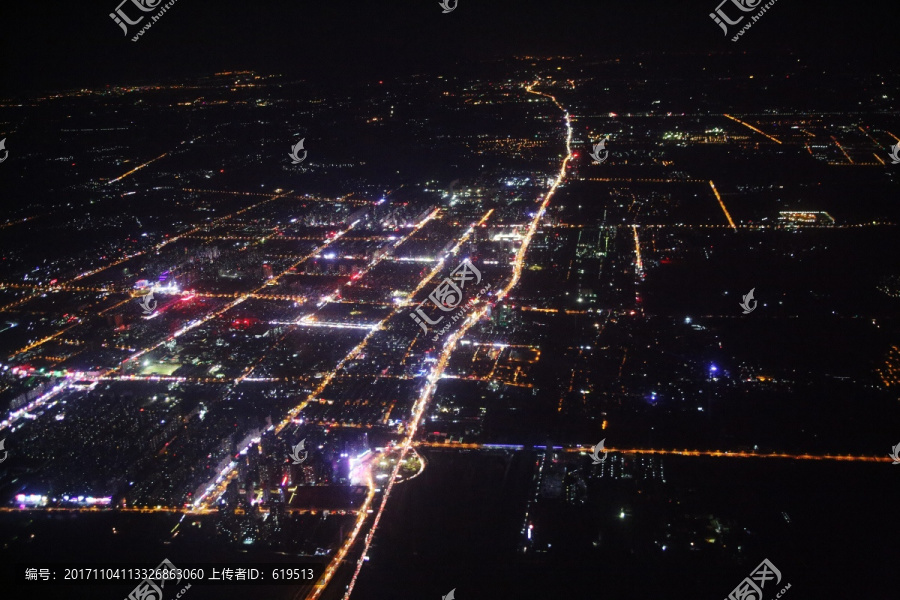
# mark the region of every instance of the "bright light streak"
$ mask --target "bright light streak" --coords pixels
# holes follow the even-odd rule
[[[400,444],[400,460],[404,459],[409,450],[425,409],[449,360],[452,351],[471,326],[485,314],[489,305],[484,305],[473,311],[463,322],[459,329],[448,337],[442,349],[440,357],[431,370],[424,388],[413,408],[413,415],[405,437]],[[565,115],[567,134],[566,146],[567,152],[556,179],[542,201],[541,206],[531,222],[516,256],[513,274],[507,284],[497,295],[497,301],[501,300],[518,282],[523,267],[525,255],[531,240],[555,191],[565,176],[568,162],[572,159],[571,142],[573,133],[569,115],[553,96],[531,90],[536,83],[526,87],[526,92],[549,97]],[[386,505],[401,465],[399,460],[394,469],[375,518],[367,536],[355,570],[342,599],[349,599]],[[308,600],[314,600],[326,586],[330,578],[323,577]],[[441,259],[426,279],[416,288],[417,292],[443,265],[445,259]],[[462,238],[450,254],[455,254],[464,241]],[[494,210],[490,210],[477,226],[482,225]],[[328,568],[340,563],[336,556]],[[415,291],[409,297],[415,296]],[[469,231],[464,237],[468,237]]]
[[[709,183],[723,211],[730,226],[737,232],[737,228],[730,215],[723,201],[712,180],[710,180]]]
[[[138,166],[118,177],[107,182],[107,184],[112,184],[117,182],[129,176],[139,170],[168,155],[168,152],[167,152],[149,161]]]
[[[782,144],[782,142],[776,138],[767,134],[759,129],[728,114],[724,114],[724,116],[766,137],[779,144]]]

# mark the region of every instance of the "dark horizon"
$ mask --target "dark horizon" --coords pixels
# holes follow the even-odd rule
[[[456,11],[442,15],[436,0],[391,4],[383,3],[314,5],[281,0],[258,5],[228,0],[215,6],[180,0],[135,43],[108,17],[118,2],[99,0],[88,9],[73,2],[50,8],[44,3],[10,3],[3,7],[4,34],[0,40],[0,97],[67,88],[124,85],[209,75],[220,71],[250,70],[325,81],[365,77],[374,79],[445,69],[465,70],[466,64],[517,55],[582,55],[592,59],[622,56],[666,56],[697,52],[799,57],[808,63],[847,70],[894,64],[892,22],[884,17],[892,4],[884,1],[866,5],[866,10],[852,10],[842,3],[830,11],[779,0],[753,29],[736,42],[725,37],[709,16],[716,4],[716,0],[692,0],[687,3],[652,3],[645,7],[586,1],[563,7],[532,0],[477,3],[461,0]]]

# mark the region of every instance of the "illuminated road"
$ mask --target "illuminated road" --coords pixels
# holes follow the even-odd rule
[[[279,435],[285,427],[293,423],[301,411],[311,402],[315,401],[344,366],[361,354],[374,334],[383,329],[388,320],[407,311],[406,303],[398,306],[380,322],[372,326],[361,342],[355,347],[324,377],[303,402],[291,409],[278,425],[273,427],[275,435]],[[205,493],[195,500],[194,505],[198,507],[210,507],[224,491],[237,474],[236,464],[233,460],[213,481]],[[468,239],[474,231],[474,227],[481,226],[493,212],[491,208],[480,220],[465,231],[454,248],[438,261],[436,267],[420,281],[410,297],[427,284],[440,270],[448,256],[456,252]],[[403,237],[394,247],[409,239],[411,235],[439,213],[436,209],[424,218],[409,235]],[[358,533],[366,514],[361,513],[358,527],[353,530]],[[347,540],[347,548],[355,539],[355,534]],[[334,571],[326,571],[326,575],[330,578]],[[316,587],[320,594],[324,585]],[[241,376],[245,378],[252,369]],[[251,440],[251,446],[259,440]],[[377,265],[378,259],[372,262]]]
[[[49,512],[88,513],[104,513],[115,512],[148,514],[171,513],[181,513],[189,515],[201,515],[216,514],[220,511],[216,508],[206,509],[161,506],[151,507],[74,507],[52,506],[26,506],[22,507],[0,507],[0,513],[14,513],[34,511]],[[337,509],[326,507],[318,507],[296,508],[286,507],[285,512],[290,514],[313,515],[326,510],[333,514],[340,515],[357,514],[364,511],[360,509]]]
[[[776,138],[762,131],[755,127],[728,114],[724,114],[724,116],[748,128],[757,133],[758,133],[779,144],[782,144],[782,142]]]
[[[649,454],[700,457],[751,458],[778,458],[798,460],[857,462],[892,462],[892,458],[875,456],[830,455],[792,454],[775,452],[767,453],[717,450],[713,451],[665,449],[618,448],[606,446],[606,451],[624,454]],[[526,447],[522,445],[502,444],[452,443],[426,442],[416,442],[416,446],[450,449],[479,450],[521,450]],[[580,447],[553,447],[561,452],[591,454],[593,446],[582,446]],[[535,449],[543,449],[547,446],[534,446]]]
[[[294,268],[309,259],[320,254],[322,250],[352,229],[352,225],[294,263],[283,272],[256,289],[248,293],[219,294],[193,293],[194,296],[203,297],[236,298],[236,302],[231,303],[222,310],[208,316],[196,325],[201,324],[242,302],[250,298],[288,300],[303,303],[310,299],[300,296],[261,293]],[[110,292],[107,286],[88,287],[71,285],[73,282],[106,269],[114,265],[109,265],[78,276],[66,283],[42,286],[12,283],[1,285],[5,287],[34,290],[34,294],[25,299],[29,299],[39,292],[56,290],[83,291],[106,293]],[[389,249],[394,250],[413,236],[430,221],[438,216],[440,209],[436,208],[412,228],[410,232],[395,242]],[[80,323],[80,321],[28,345],[12,354],[12,358],[54,339]],[[306,318],[312,321],[297,321],[295,325],[319,327],[323,326],[366,329],[372,326],[349,325],[336,323],[332,324],[317,322],[310,314]],[[181,235],[170,238],[148,250],[133,254],[113,264],[117,264],[134,257],[151,252],[157,251],[165,245],[182,238],[191,236],[191,231]],[[354,280],[358,279],[388,257],[390,253],[385,253],[372,260],[356,275],[355,279],[345,283],[344,287],[352,286]],[[249,209],[284,196],[287,192],[242,210],[216,220],[212,224],[236,216]],[[324,300],[325,304],[339,302],[340,287]],[[273,237],[274,233],[261,238],[250,238],[255,244]],[[129,301],[130,297],[117,305]],[[136,355],[128,358],[133,359],[140,355]],[[120,290],[124,293],[132,290]],[[318,308],[323,308],[321,303]]]
[[[118,366],[103,374],[108,375],[120,369],[128,362],[136,360],[145,354],[171,341],[189,331],[196,328],[212,319],[221,315],[249,298],[252,293],[256,293],[264,289],[268,282],[251,292],[243,295],[216,311],[209,313],[203,317],[192,321],[163,340],[139,351],[126,359]],[[295,267],[338,240],[355,226],[357,222],[354,222],[305,256],[300,259],[269,281],[277,281]]]
[[[170,153],[166,152],[161,155],[134,168],[120,176],[107,182],[107,184],[112,184],[117,182],[131,175],[141,169],[163,158]]]
[[[479,221],[468,228],[459,239],[454,247],[443,256],[409,295],[409,300],[399,306],[373,328],[359,344],[326,375],[305,401],[291,410],[275,429],[276,435],[289,425],[304,408],[320,394],[347,362],[352,360],[361,353],[375,333],[381,330],[390,319],[408,313],[408,305],[412,303],[411,298],[438,274],[449,256],[454,255],[473,233],[475,228],[481,226],[493,213],[493,209],[489,209]],[[353,530],[344,542],[308,597],[311,600],[317,599],[325,589],[354,543],[367,518],[367,512],[361,510]],[[396,480],[402,462],[409,447],[408,443],[411,438],[407,437],[402,448],[400,458],[390,478],[387,490],[391,489]],[[369,477],[369,494],[366,501],[366,508],[375,495],[374,483]],[[235,476],[237,470],[232,470],[219,487],[223,490],[229,480]],[[380,509],[373,525],[372,532],[381,514]],[[366,551],[370,540],[371,532],[366,538]],[[361,563],[365,555],[364,550],[360,558]],[[381,505],[383,509],[384,500]]]
[[[725,215],[728,222],[731,227],[732,227],[736,232],[737,228],[728,211],[723,201],[712,180],[710,179],[709,184],[713,191],[716,198],[719,203],[722,210]]]
[[[69,280],[66,284],[70,284],[81,279],[98,273],[127,261],[135,257],[156,252],[163,247],[175,241],[203,230],[211,227],[227,220],[282,197],[291,192],[287,192],[282,194],[276,194],[261,202],[249,206],[219,218],[181,234],[171,237],[156,245],[147,249],[126,256],[113,262],[81,274]]]
[[[850,165],[855,163],[840,143],[835,136],[830,136],[836,145],[844,155]]]
[[[638,232],[638,225],[632,225],[635,248],[635,262],[636,276],[639,280],[644,278],[644,271],[640,248],[640,242]]]
[[[220,309],[207,314],[200,318],[191,321],[164,339],[132,354],[118,365],[104,372],[92,380],[98,380],[111,375],[123,368],[127,363],[131,362],[209,321],[221,315],[249,298],[252,293],[258,292],[266,287],[268,282],[252,292],[244,294]],[[34,401],[24,408],[11,414],[8,419],[0,423],[0,430],[13,425],[16,421],[29,415],[34,410],[43,406],[48,401],[67,387],[65,383],[56,387],[49,393]],[[286,269],[270,281],[276,281],[297,266],[338,240],[355,226],[357,222],[353,222],[346,228],[328,239],[321,245]],[[237,379],[237,383],[252,372],[252,368]],[[154,317],[157,313],[149,317]]]
[[[397,464],[386,488],[371,528],[367,535],[354,572],[343,598],[349,599],[370,547],[399,471],[401,463],[412,446],[412,441],[418,429],[421,418],[434,392],[453,351],[458,342],[473,325],[486,314],[489,306],[484,304],[475,308],[463,322],[457,331],[449,336],[442,349],[440,356],[428,376],[426,385],[413,408],[413,412],[406,436],[400,443],[401,459]],[[500,302],[519,281],[528,247],[553,195],[565,176],[568,163],[572,158],[571,143],[573,134],[569,114],[552,95],[534,91],[537,81],[526,87],[526,92],[548,98],[563,112],[567,131],[566,146],[567,154],[563,160],[557,177],[545,195],[539,209],[532,220],[524,237],[513,264],[512,276],[506,285],[498,291],[495,302]],[[318,581],[321,585],[308,596],[308,600],[313,600],[319,596],[325,588],[332,577]],[[332,562],[329,568],[334,567],[336,563]]]

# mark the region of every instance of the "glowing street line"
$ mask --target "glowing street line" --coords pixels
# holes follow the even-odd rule
[[[316,396],[321,392],[348,360],[352,360],[365,346],[372,335],[383,327],[388,320],[406,311],[411,301],[407,301],[399,306],[383,320],[341,361],[337,367],[326,376],[320,386],[299,406],[292,410],[276,430],[277,434]],[[357,526],[345,542],[317,583],[315,588],[308,597],[309,600],[315,600],[326,589],[343,558],[355,542],[367,513],[362,511]],[[439,273],[447,257],[456,253],[472,234],[476,227],[482,226],[493,213],[495,209],[489,209],[478,222],[467,229],[457,243],[434,267],[409,295],[410,299]],[[372,528],[366,538],[365,548],[357,565],[357,570],[353,577],[354,581],[371,542],[372,536],[379,520],[390,490],[393,486],[401,464],[399,459],[385,491],[380,509],[375,518]],[[413,408],[414,419],[411,431],[414,432],[425,405],[423,405],[421,396]],[[405,457],[411,437],[407,437],[401,449],[400,461]],[[463,324],[461,331],[467,330],[470,325]],[[345,597],[347,599],[352,588],[352,582]]]
[[[424,218],[424,219],[415,225],[409,233],[398,240],[389,248],[391,252],[408,240],[430,221],[436,217],[441,212],[441,208],[436,208]],[[359,272],[356,279],[359,279],[383,261],[387,259],[390,252],[384,252],[381,256],[369,262],[364,269]],[[324,304],[318,305],[320,310],[324,305],[336,302],[342,288],[351,286],[355,280],[351,279],[336,290],[324,299]],[[297,323],[298,325],[303,323]]]
[[[24,298],[19,299],[14,301],[9,304],[0,307],[0,312],[4,312],[21,305],[24,304],[34,298],[40,293],[39,290],[34,290],[28,295]],[[3,287],[9,287],[4,285]]]
[[[306,400],[289,412],[287,416],[275,429],[276,436],[315,398],[320,394],[347,362],[354,359],[365,347],[372,336],[383,328],[384,324],[396,315],[406,312],[408,304],[401,304],[376,326],[365,337],[322,381]],[[326,569],[307,599],[315,600],[327,587],[347,553],[354,543],[367,517],[367,511],[361,510],[356,525]],[[386,501],[389,492],[392,488],[406,452],[409,448],[411,437],[407,437],[401,450],[401,454],[387,487],[381,506],[374,520],[372,528],[366,538],[366,545],[358,564],[356,573],[353,577],[354,582],[362,561],[365,556]],[[468,228],[449,254],[455,254],[471,235],[476,227],[481,226],[495,210],[491,208],[476,224]],[[424,278],[410,295],[410,297],[427,284],[439,271],[445,260],[443,257],[431,272]],[[418,413],[414,419],[415,424],[412,430],[414,432],[424,407],[418,403],[413,408],[414,415],[419,405]],[[369,495],[367,496],[366,507],[374,496],[374,485],[369,478]],[[469,328],[464,322],[462,332]],[[347,598],[352,588],[352,583],[347,593]],[[233,478],[236,471],[229,476]]]
[[[78,325],[82,324],[81,320],[76,321],[78,322],[72,324],[53,334],[47,336],[37,341],[31,343],[21,349],[16,351],[9,355],[9,360],[47,342],[59,336]]]
[[[126,256],[116,261],[90,271],[81,274],[60,285],[68,285],[83,278],[88,277],[127,261],[135,257],[157,251],[168,244],[180,239],[217,224],[222,221],[232,218],[254,208],[265,204],[292,192],[293,191],[275,195],[263,201],[218,218],[206,224],[197,227],[184,233],[171,237],[152,247]]]
[[[408,295],[406,300],[401,305],[401,309],[416,304],[413,299],[415,295],[437,275],[443,267],[448,256],[456,254],[462,245],[471,235],[476,227],[482,226],[493,213],[495,209],[489,209],[478,222],[466,230],[464,234],[453,248],[438,260],[435,265],[429,273]]]
[[[371,471],[369,471],[367,482],[368,493],[364,502],[359,510],[357,519],[354,528],[347,539],[349,543],[345,542],[341,547],[327,567],[316,584],[312,593],[308,596],[311,600],[318,597],[324,590],[327,585],[343,562],[344,559],[360,532],[366,520],[369,508],[374,498],[375,490],[375,485],[371,478]]]
[[[643,267],[640,250],[640,245],[638,233],[638,225],[632,225],[634,237],[636,259],[635,263],[636,269],[636,274],[642,278],[644,274]]]
[[[737,227],[733,221],[723,201],[712,180],[710,180],[709,183],[723,211],[730,226],[737,232]]]
[[[564,159],[556,179],[544,197],[539,210],[530,224],[515,259],[513,275],[508,285],[497,294],[497,302],[501,301],[512,288],[517,284],[524,266],[524,258],[531,240],[537,229],[551,199],[564,177],[568,163],[572,159],[571,142],[573,133],[569,114],[557,100],[554,96],[538,92],[534,92],[532,88],[539,82],[535,82],[526,87],[526,92],[547,97],[563,112],[568,133],[566,142],[567,154]]]
[[[872,141],[874,145],[880,147],[880,145],[876,139],[867,131],[861,126],[858,126],[858,129]]]
[[[291,270],[315,256],[334,242],[341,238],[354,227],[360,221],[356,220],[346,228],[328,240],[320,246],[314,249],[308,254],[289,266],[282,272],[252,292],[250,293],[256,293],[263,289],[272,283],[277,283],[280,278],[291,272]],[[266,356],[268,349],[254,364],[237,378],[235,379],[234,384],[237,385],[246,379],[251,375],[258,365],[262,363]],[[286,337],[287,331],[277,341],[268,348],[270,349]],[[240,299],[240,302],[250,297],[249,293]],[[233,478],[233,472],[228,475]]]
[[[115,183],[129,176],[139,170],[163,158],[170,153],[167,152],[147,162],[136,167],[117,178],[111,180],[107,182],[108,185]]]
[[[333,322],[317,322],[309,320],[325,306],[336,301],[340,294],[341,289],[352,285],[355,280],[359,279],[388,257],[389,252],[385,252],[378,257],[368,263],[364,269],[359,272],[357,276],[341,286],[317,305],[317,310],[313,313],[308,314],[290,325],[347,328],[368,329],[369,333],[364,340],[368,340],[370,336],[380,329],[385,321],[379,323],[357,326]],[[400,246],[440,213],[440,208],[436,208],[414,226],[408,234],[400,238],[396,243],[391,246],[391,252]],[[234,384],[239,384],[247,378],[265,358],[265,354],[259,360],[236,380]],[[270,348],[285,338],[289,332],[285,332]],[[304,260],[297,263],[285,271],[286,273],[295,266],[300,264],[311,256],[307,256]],[[317,257],[321,248],[317,248],[314,252]],[[355,221],[350,227],[352,227],[359,221]],[[341,237],[347,232],[341,232]],[[394,314],[390,313],[388,318]]]
[[[625,454],[653,454],[698,457],[749,458],[782,458],[794,460],[825,460],[847,462],[893,462],[889,456],[874,456],[830,455],[793,454],[773,452],[768,454],[755,452],[729,451],[711,451],[663,449],[621,448],[606,447],[607,451]],[[419,446],[449,449],[482,450],[512,449],[521,450],[524,446],[501,445],[470,443],[462,443],[430,442],[420,441],[414,445]],[[577,447],[555,448],[562,452],[591,454],[593,446],[581,446]],[[544,446],[534,446],[538,449]]]
[[[300,321],[291,321],[285,322],[275,321],[269,322],[269,325],[283,325],[303,327],[341,328],[346,329],[350,329],[369,330],[377,327],[379,323],[371,324],[357,324],[336,322],[318,321],[305,321],[301,319]]]
[[[9,418],[0,422],[0,431],[12,426],[15,422],[27,416],[30,416],[30,411],[35,410],[43,405],[62,391],[67,388],[67,381],[55,386],[50,390],[34,400],[24,407],[10,412]]]
[[[782,144],[782,142],[776,138],[762,131],[755,127],[732,116],[724,113],[723,117],[724,116],[764,136],[774,141],[779,144]]]
[[[434,392],[453,351],[459,341],[467,332],[486,312],[489,305],[485,304],[476,308],[463,322],[457,331],[449,336],[443,347],[440,357],[427,378],[427,383],[413,408],[413,415],[405,437],[400,446],[400,457],[392,473],[374,521],[367,536],[354,573],[347,587],[343,600],[349,599],[384,511],[402,462],[412,445],[413,440],[426,407]],[[526,87],[526,92],[550,98],[558,108],[564,112],[567,130],[567,154],[562,163],[558,176],[544,197],[540,207],[532,221],[517,253],[512,276],[505,287],[497,293],[496,302],[500,302],[519,280],[528,246],[555,191],[565,176],[567,164],[572,159],[571,142],[573,133],[568,113],[552,95],[532,91],[537,81]],[[329,580],[320,580],[320,587],[309,596],[309,600],[315,600],[327,584]]]
[[[148,353],[223,314],[251,297],[253,293],[257,293],[268,285],[264,284],[251,292],[242,295],[232,302],[228,303],[222,308],[190,322],[159,342],[141,350],[121,361],[117,366],[107,370],[100,375],[99,379],[105,378],[112,375],[130,361],[134,361]],[[353,228],[359,221],[354,221],[349,227],[328,240],[274,278],[276,280],[284,275],[297,264],[301,263],[336,241]],[[0,424],[0,429],[11,424],[17,419],[26,415],[17,413],[8,420]],[[53,396],[45,396],[31,404],[32,410],[39,407],[38,401],[48,399]],[[236,380],[235,383],[239,383],[253,371],[251,369]],[[54,395],[67,386],[62,384],[53,394]]]
[[[406,306],[402,305],[397,307],[381,321],[371,327],[367,335],[323,378],[318,386],[308,395],[306,399],[289,411],[285,417],[274,429],[276,437],[286,426],[290,425],[296,417],[308,404],[316,399],[348,361],[354,360],[363,350],[373,335],[382,329],[387,321],[406,310]],[[470,236],[474,229],[474,225],[467,230],[454,249],[458,249]],[[224,478],[225,485],[236,476],[237,470],[232,466]],[[424,286],[435,274],[438,270],[434,270],[418,285],[417,290]],[[205,508],[222,494],[220,490],[217,494],[210,495],[205,502]],[[326,582],[316,585],[319,592],[326,586],[330,576],[323,580]],[[491,208],[479,222],[478,225],[482,224],[493,211]],[[433,217],[436,213],[432,212],[420,225]],[[241,380],[247,377],[252,371],[252,369],[241,376]],[[341,236],[337,236],[328,242],[330,243]],[[194,502],[198,506],[201,499]],[[355,538],[355,534],[352,539],[348,538],[351,543]],[[317,249],[312,252],[317,253],[321,249]],[[224,485],[220,488],[224,491]],[[326,570],[326,574],[332,572]],[[351,227],[357,223],[354,222]]]
[[[362,205],[369,204],[375,204],[375,201],[365,200],[348,200],[352,193],[345,196],[337,198],[323,198],[312,196],[294,196],[287,198],[304,202],[327,202],[331,203],[350,202]],[[265,193],[245,192],[186,188],[182,188],[182,191],[193,193],[223,194],[239,196],[266,196],[271,195]]]
[[[380,322],[369,327],[369,332],[358,345],[347,354],[307,397],[308,398],[289,411],[286,416],[275,429],[275,435],[279,435],[282,430],[312,401],[319,395],[348,361],[355,359],[364,348],[372,336],[381,329],[389,319],[405,309],[401,306],[396,308]],[[419,228],[438,213],[434,210],[419,224]],[[419,286],[423,285],[434,275],[429,275]],[[232,471],[228,477],[233,477],[237,471]],[[315,249],[312,253],[318,253],[321,249]],[[468,235],[457,245],[461,245]],[[252,370],[244,374],[245,378]],[[209,501],[215,501],[214,497]]]
[[[835,137],[836,136],[830,136],[837,146],[842,152],[850,164],[854,164],[854,161],[852,159],[840,143]]]
[[[29,221],[44,215],[33,215],[35,216],[30,216],[13,221],[9,221],[0,225],[0,229],[2,229],[15,225],[21,224]]]
[[[605,448],[610,451],[626,454],[655,454],[666,455],[720,457],[753,458],[784,458],[798,460],[825,460],[859,462],[893,462],[890,457],[838,455],[819,455],[779,453],[773,452],[769,454],[750,452],[709,451],[639,449],[627,449]],[[587,447],[566,449],[567,452],[581,452],[590,453],[593,447]]]

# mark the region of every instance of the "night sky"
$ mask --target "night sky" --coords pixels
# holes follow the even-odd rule
[[[340,2],[274,1],[256,2],[180,0],[137,42],[132,42],[109,17],[119,0],[92,0],[88,2],[4,2],[0,12],[0,93],[8,97],[34,90],[154,81],[163,78],[203,75],[222,70],[246,69],[330,80],[373,78],[444,68],[501,55],[532,53],[563,53],[613,57],[622,53],[734,52],[740,54],[761,51],[797,53],[824,65],[857,61],[860,66],[897,63],[895,20],[889,17],[896,2],[868,2],[863,6],[840,2],[816,3],[780,0],[736,43],[725,37],[709,16],[718,1],[661,2],[460,0],[456,11],[443,15],[437,0],[377,2]]]

